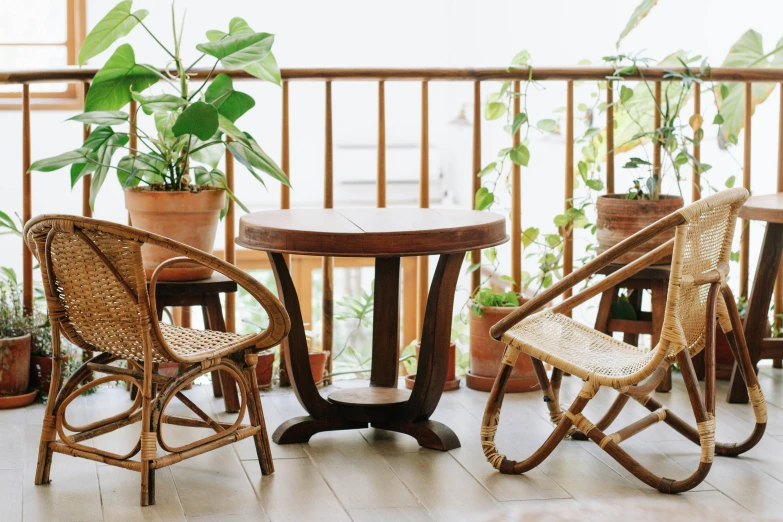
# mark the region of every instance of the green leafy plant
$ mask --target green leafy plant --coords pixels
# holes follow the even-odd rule
[[[0,337],[7,338],[23,336],[27,334],[31,334],[31,353],[38,355],[46,355],[51,354],[52,339],[48,315],[39,313],[26,314],[24,308],[22,300],[22,293],[13,270],[2,267],[3,276],[0,280]]]
[[[252,97],[234,89],[232,79],[226,74],[214,74],[218,65],[228,70],[243,70],[257,78],[280,84],[280,73],[272,51],[274,35],[252,30],[244,19],[235,18],[230,21],[228,32],[209,30],[206,35],[207,41],[195,47],[201,54],[187,67],[181,51],[184,15],[178,29],[173,3],[171,8],[173,45],[169,48],[143,24],[148,13],[145,9],[132,12],[132,0],[122,0],[88,34],[78,56],[79,65],[100,54],[140,25],[171,59],[163,70],[138,62],[131,44],[121,44],[94,77],[85,101],[85,111],[70,120],[96,126],[81,147],[75,150],[34,162],[29,170],[49,172],[69,165],[72,188],[84,175],[93,174],[89,201],[92,206],[111,169],[116,171],[120,185],[124,188],[145,184],[152,190],[181,191],[198,191],[207,186],[224,188],[228,197],[247,210],[228,188],[224,173],[216,167],[228,149],[254,178],[263,184],[262,173],[289,186],[288,177],[251,136],[237,127],[235,121],[256,105]],[[215,61],[203,81],[192,92],[189,77],[195,73],[194,67],[205,58]],[[153,118],[156,132],[151,136],[136,122],[140,111]],[[133,116],[122,109],[134,99],[139,106]],[[135,136],[144,148],[136,149],[128,146],[131,136]],[[161,92],[151,92],[151,87],[162,82],[164,86]],[[112,161],[117,151],[126,153],[117,162]],[[129,133],[116,128],[130,125]]]

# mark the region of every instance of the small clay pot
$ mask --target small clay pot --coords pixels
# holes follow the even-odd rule
[[[308,353],[311,371],[316,386],[321,386],[323,383],[326,363],[330,354],[330,351],[312,351]]]
[[[271,387],[272,378],[273,372],[274,352],[270,350],[268,351],[259,352],[256,368],[256,376],[259,389],[267,389]]]
[[[471,310],[470,314],[470,369],[466,375],[466,384],[469,388],[484,391],[490,391],[501,367],[505,344],[492,338],[489,333],[491,327],[516,309],[516,307],[482,307],[482,316],[476,316]],[[540,389],[540,384],[537,378],[529,356],[520,352],[515,366],[507,383],[506,391],[511,393],[532,391]]]
[[[451,391],[459,388],[461,380],[456,377],[456,347],[455,343],[450,343],[448,352],[449,356],[447,374],[446,380],[444,384],[443,391]],[[416,375],[414,374],[405,376],[405,382],[406,388],[411,389],[414,387]],[[417,343],[416,348],[416,359],[419,360],[420,343]]]
[[[132,226],[175,240],[208,253],[212,253],[220,214],[225,204],[225,190],[218,188],[206,188],[197,193],[186,191],[159,191],[149,190],[145,187],[125,188],[125,205],[129,212]],[[158,279],[170,281],[189,281],[209,278],[214,270],[195,263],[183,263],[174,267],[164,269]],[[142,247],[142,257],[146,275],[149,279],[156,267],[165,260],[179,256],[176,252],[146,243]]]
[[[36,389],[43,392],[48,393],[50,386],[52,370],[52,359],[48,356],[32,355],[30,363],[29,386],[32,389]]]
[[[30,374],[31,346],[31,335],[27,334],[22,336],[13,338],[0,338],[0,396],[16,396],[27,392]]]

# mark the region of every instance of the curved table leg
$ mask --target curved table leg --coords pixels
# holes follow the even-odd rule
[[[328,419],[335,423],[339,417],[335,406],[324,399],[320,394],[312,377],[304,326],[296,291],[283,255],[278,253],[268,253],[277,283],[279,297],[291,319],[291,329],[288,337],[281,345],[281,349],[286,350],[286,362],[292,388],[301,405],[307,410],[311,417],[299,417],[283,423],[273,434],[273,440],[280,444],[299,442],[305,442],[315,433],[325,429],[315,429]],[[308,427],[300,424],[310,425],[315,422],[312,426]]]
[[[415,422],[403,421],[375,422],[371,424],[372,427],[401,433],[412,436],[416,439],[420,446],[430,449],[442,451],[447,451],[461,447],[459,439],[455,433],[447,426],[439,422],[431,420],[424,420]]]

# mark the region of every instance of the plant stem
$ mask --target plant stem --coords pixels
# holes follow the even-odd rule
[[[142,21],[142,20],[135,16],[136,15],[132,15],[139,23],[150,35],[158,44],[171,58],[175,58],[174,56],[158,39],[146,26]]]
[[[188,99],[190,101],[203,89],[211,78],[219,62],[219,61],[220,60],[216,61],[214,65],[210,71],[207,77],[201,85]]]

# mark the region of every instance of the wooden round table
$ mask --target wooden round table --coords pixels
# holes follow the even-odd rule
[[[750,355],[755,367],[760,359],[783,358],[783,338],[768,338],[768,314],[783,251],[783,192],[778,194],[755,196],[749,198],[740,211],[739,216],[747,220],[765,221],[767,224],[744,320],[744,331]],[[748,401],[747,389],[735,362],[727,399],[731,403],[744,403]]]
[[[504,216],[487,212],[411,208],[377,209],[350,209],[305,209],[267,211],[248,214],[241,218],[237,243],[245,248],[267,251],[276,277],[279,295],[291,319],[291,329],[287,342],[287,368],[295,395],[310,415],[287,420],[275,432],[272,439],[279,444],[307,442],[316,432],[372,427],[405,433],[415,437],[421,446],[446,451],[460,446],[458,438],[447,426],[429,419],[438,404],[446,378],[455,289],[465,252],[494,246],[508,241]],[[372,364],[369,387],[345,389],[333,392],[326,399],[321,396],[311,375],[303,321],[296,292],[283,254],[375,258]],[[420,340],[421,344],[416,380],[412,390],[398,389],[400,257],[440,254],[429,292]]]

